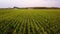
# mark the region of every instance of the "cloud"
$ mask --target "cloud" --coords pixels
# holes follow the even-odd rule
[[[39,6],[52,7],[60,7],[60,0],[0,0],[0,7],[11,7],[15,6],[20,7],[32,7]]]

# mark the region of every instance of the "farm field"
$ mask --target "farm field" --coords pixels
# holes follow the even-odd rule
[[[0,9],[0,34],[60,34],[60,9]]]

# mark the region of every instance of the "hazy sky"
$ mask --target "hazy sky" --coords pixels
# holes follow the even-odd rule
[[[19,7],[34,7],[37,6],[35,7],[40,6],[46,7],[44,6],[49,7],[60,7],[60,0],[0,0],[0,8],[4,8],[16,6]]]

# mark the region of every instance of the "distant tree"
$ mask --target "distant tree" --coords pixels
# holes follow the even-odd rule
[[[18,9],[20,7],[12,7]]]

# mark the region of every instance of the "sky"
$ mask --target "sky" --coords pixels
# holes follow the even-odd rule
[[[60,0],[0,0],[0,8],[5,8],[17,6],[15,7],[60,7]]]

